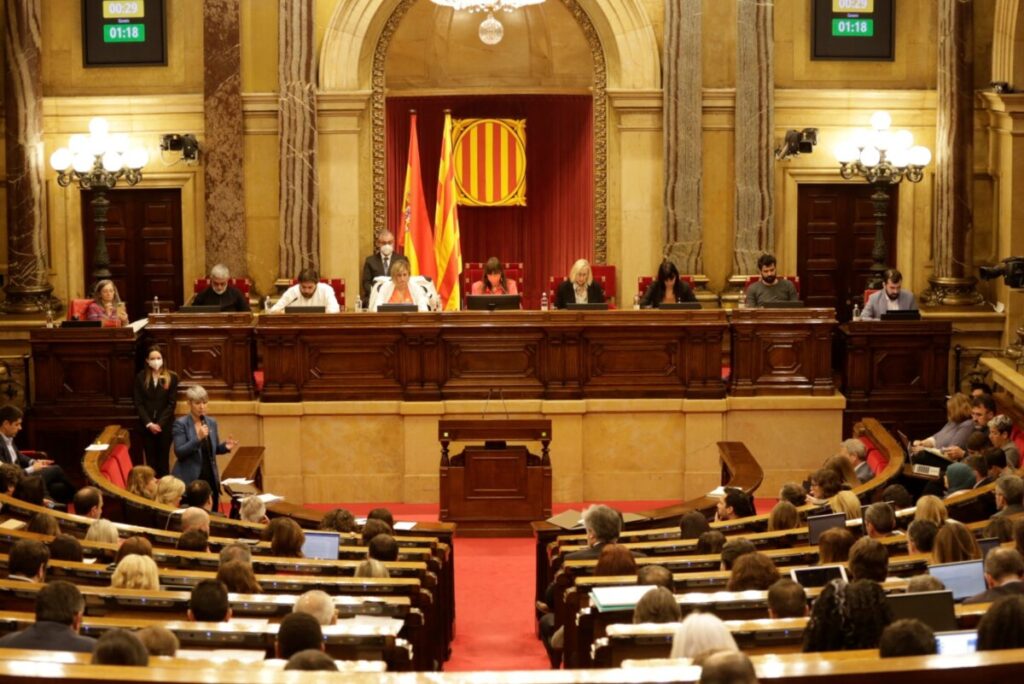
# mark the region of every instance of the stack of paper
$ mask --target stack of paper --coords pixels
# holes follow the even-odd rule
[[[605,612],[623,610],[632,610],[640,599],[649,591],[654,588],[654,585],[629,585],[629,586],[595,587],[591,590],[591,601],[599,612]]]

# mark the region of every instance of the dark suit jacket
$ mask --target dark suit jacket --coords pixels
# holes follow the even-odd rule
[[[96,639],[78,634],[70,626],[54,622],[37,622],[23,630],[7,635],[0,640],[0,648],[32,649],[50,651],[65,651],[89,653],[93,651],[96,643]]]
[[[573,283],[568,280],[564,280],[555,291],[554,306],[557,309],[565,309],[567,304],[575,302],[575,293]],[[594,280],[587,288],[587,298],[589,303],[601,303],[605,301],[605,295],[599,283]]]
[[[14,442],[12,440],[12,444],[16,457],[15,455],[14,465],[16,465],[24,470],[31,466],[34,461],[35,460],[23,454]],[[11,458],[10,453],[4,444],[0,441],[0,462],[5,463],[11,463]]]
[[[219,306],[221,311],[228,311],[245,312],[250,311],[249,303],[245,294],[240,290],[232,285],[228,285],[224,293],[220,294],[216,293],[211,287],[208,287],[196,295],[191,303],[194,305],[201,305],[210,306],[215,305]]]
[[[200,477],[202,463],[200,447],[200,443],[191,414],[187,414],[174,421],[172,430],[174,447],[177,460],[171,474],[180,479],[187,485]],[[209,437],[214,447],[214,455],[229,452],[227,444],[219,441],[217,422],[214,418],[207,416],[206,420],[209,431]],[[219,471],[214,457],[212,466],[214,481],[211,485],[215,493],[219,491]]]
[[[170,372],[170,381],[166,390],[160,382],[155,387],[148,379],[149,371],[144,369],[137,374],[134,385],[134,403],[141,422],[144,426],[151,422],[158,424],[164,430],[169,430],[173,421],[178,383],[178,378],[176,374]]]
[[[655,279],[641,298],[639,303],[642,308],[657,308],[661,304],[665,297],[665,286]],[[677,283],[675,290],[678,302],[697,302],[696,297],[692,290],[686,282],[680,279]]]
[[[993,602],[1003,597],[1024,594],[1024,581],[1017,580],[1003,585],[991,588],[986,591],[966,599],[963,603],[984,603]]]
[[[387,275],[384,269],[383,260],[379,252],[375,253],[367,257],[364,262],[361,281],[361,296],[365,303],[368,301],[369,295],[373,282],[376,277]],[[392,262],[399,255],[392,254],[391,258]]]

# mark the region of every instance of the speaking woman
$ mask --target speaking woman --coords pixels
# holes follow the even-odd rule
[[[219,472],[215,456],[232,451],[238,445],[237,441],[230,437],[224,442],[219,441],[217,421],[206,413],[209,399],[206,390],[200,386],[194,386],[187,389],[186,396],[189,406],[189,413],[176,420],[173,425],[173,440],[177,461],[171,473],[187,485],[198,478],[204,480],[211,486],[213,501],[213,510],[218,511],[220,487]]]
[[[154,470],[158,478],[169,474],[169,452],[172,437],[171,433],[178,385],[178,376],[165,368],[160,348],[154,346],[148,350],[146,360],[147,367],[138,373],[134,386],[134,403],[143,427],[143,445],[146,461]]]
[[[573,265],[570,271],[568,279],[562,282],[557,288],[554,299],[554,308],[559,309],[564,309],[568,303],[604,303],[605,295],[599,283],[593,281],[591,266],[586,259],[579,259]]]

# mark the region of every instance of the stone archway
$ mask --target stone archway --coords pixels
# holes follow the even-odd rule
[[[1019,35],[1024,29],[1024,22],[1022,18],[1024,7],[1019,0],[996,0],[994,15],[992,54],[992,82],[1006,82],[1019,89],[1024,85],[1024,35]]]

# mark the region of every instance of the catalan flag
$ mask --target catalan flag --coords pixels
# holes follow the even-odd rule
[[[454,153],[454,163],[459,204],[465,206],[495,207],[500,206],[526,206],[526,120],[504,119],[460,119],[453,121]]]
[[[426,205],[423,189],[415,112],[410,112],[410,140],[402,210],[398,230],[394,232],[398,237],[399,248],[404,247],[404,254],[409,261],[411,275],[423,275],[437,281],[437,270],[432,232]]]
[[[438,275],[437,290],[442,301],[442,311],[454,311],[459,309],[461,299],[459,279],[462,269],[462,260],[453,161],[452,132],[452,121],[450,111],[446,111],[439,169],[435,218],[434,245]]]

